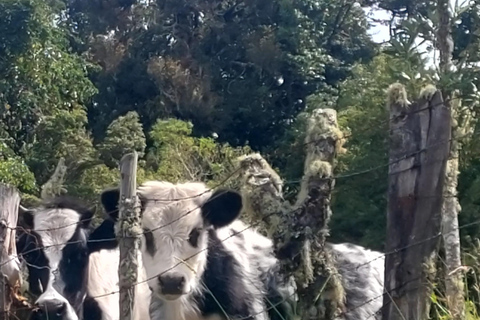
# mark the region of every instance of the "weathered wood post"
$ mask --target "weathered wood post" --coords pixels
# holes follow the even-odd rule
[[[418,100],[412,104],[408,102],[405,88],[399,83],[390,86],[388,93],[388,103],[390,110],[390,155],[386,251],[395,253],[387,255],[385,261],[385,290],[382,320],[428,319],[430,305],[429,301],[432,290],[431,281],[435,275],[435,263],[441,232],[443,191],[450,140],[450,111],[444,105],[441,93],[431,85],[423,89]]]
[[[335,109],[316,109],[309,118],[305,142],[306,154],[301,190],[293,207],[282,200],[282,180],[259,154],[250,155],[239,159],[243,169],[243,179],[242,194],[245,201],[247,214],[250,219],[268,222],[268,231],[274,240],[277,256],[281,260],[282,270],[286,276],[293,275],[295,279],[299,301],[298,309],[302,319],[334,319],[337,313],[344,311],[344,293],[337,271],[325,246],[325,239],[328,233],[327,226],[331,215],[330,204],[331,194],[334,186],[333,171],[336,154],[342,151],[343,135],[338,127]],[[323,297],[319,299],[323,291]]]
[[[138,199],[136,193],[136,177],[138,154],[134,152],[124,156],[120,162],[121,185],[120,186],[119,220],[117,234],[119,240],[120,260],[119,271],[120,305],[120,320],[132,320],[134,307],[135,295],[135,288],[138,276],[138,253],[140,242],[141,229],[140,224]]]
[[[0,251],[1,255],[0,282],[0,319],[10,319],[10,310],[15,294],[15,290],[19,288],[21,284],[20,267],[20,263],[17,257],[15,230],[17,225],[20,196],[17,190],[10,186],[0,184]]]

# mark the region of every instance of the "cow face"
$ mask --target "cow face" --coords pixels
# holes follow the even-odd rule
[[[207,264],[208,242],[208,233],[217,228],[223,227],[234,221],[238,216],[242,208],[241,196],[237,193],[232,191],[220,190],[212,193],[203,183],[170,184],[166,182],[153,181],[142,184],[137,191],[142,204],[142,221],[143,233],[141,250],[149,286],[153,294],[167,301],[172,301],[201,289],[201,278]],[[118,209],[119,189],[106,190],[102,195],[102,202],[106,210],[116,220],[118,216]]]
[[[87,230],[94,212],[85,208],[72,199],[60,197],[34,210],[23,212],[25,223],[28,229],[19,237],[18,244],[19,253],[23,256],[28,268],[29,274],[28,278],[30,291],[38,297],[35,304],[37,308],[32,314],[31,319],[40,320],[46,319],[75,320],[82,317],[81,312],[85,293],[88,261],[87,240]]]

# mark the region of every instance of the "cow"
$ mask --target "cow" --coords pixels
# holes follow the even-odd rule
[[[293,282],[283,283],[278,274],[278,263],[274,256],[271,241],[237,219],[242,208],[242,200],[239,194],[230,190],[211,191],[203,183],[193,182],[179,184],[157,181],[148,181],[137,189],[141,204],[143,234],[141,250],[147,274],[148,284],[153,293],[151,307],[151,320],[215,319],[208,316],[253,319],[288,319],[292,316],[288,305],[295,298]],[[383,300],[384,264],[384,254],[349,243],[332,244],[327,242],[326,249],[330,251],[345,292],[345,309],[337,319],[349,320],[378,319]],[[113,213],[112,217],[115,222],[118,215],[119,189],[115,188],[103,191],[101,198],[105,210]]]
[[[242,209],[242,196],[233,190],[210,190],[204,183],[190,182],[175,184],[162,181],[148,181],[139,186],[137,193],[140,200],[143,232],[141,250],[149,287],[152,292],[150,315],[152,320],[204,320],[209,319],[284,320],[292,319],[291,303],[294,299],[293,284],[284,282],[279,275],[279,264],[273,253],[273,247],[271,241],[237,219]],[[102,204],[107,212],[114,212],[113,221],[118,208],[119,188],[104,190],[101,196]]]
[[[62,320],[119,320],[118,272],[119,254],[112,223],[106,219],[91,235],[89,229],[94,212],[79,200],[68,196],[58,196],[43,203],[38,208],[25,210],[22,214],[26,230],[20,234],[17,243],[18,252],[27,264],[29,291],[38,297],[30,319],[35,320],[57,319]],[[148,320],[148,304],[150,293],[147,284],[140,284],[135,288],[137,293],[134,314],[136,320]],[[139,282],[143,279],[145,273],[140,261]]]
[[[28,277],[29,291],[38,297],[35,303],[36,307],[31,316],[32,320],[54,319],[69,320],[83,319],[83,303],[86,293],[88,262],[88,228],[91,222],[94,212],[75,199],[65,196],[61,196],[45,202],[39,207],[33,210],[29,209],[23,212],[23,221],[27,229],[19,235],[17,243],[18,252],[26,263],[28,271]]]
[[[118,208],[112,211],[107,211],[107,217],[90,235],[88,244],[90,261],[89,266],[89,280],[87,286],[87,296],[84,307],[85,313],[89,315],[85,320],[118,320],[120,316],[119,301],[119,281],[118,272],[120,255],[118,243],[115,233],[115,225],[118,220]],[[135,286],[135,300],[133,314],[133,320],[150,320],[149,316],[150,290],[146,281],[146,274],[143,265],[141,253],[138,253],[137,259],[138,263],[137,273],[138,273],[137,283]]]
[[[361,246],[349,243],[343,243],[335,244],[326,242],[326,249],[331,253],[334,264],[340,276],[340,278],[345,294],[345,309],[336,320],[381,320],[380,312],[383,304],[384,274],[384,268],[385,258],[383,253],[367,249]]]

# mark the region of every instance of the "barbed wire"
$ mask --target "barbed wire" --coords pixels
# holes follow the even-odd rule
[[[348,174],[343,174],[332,176],[333,177],[317,178],[320,180],[334,180],[354,177],[360,175],[366,174],[389,166],[398,163],[411,157],[426,151],[431,148],[447,143],[449,143],[456,140],[460,140],[470,136],[472,137],[479,136],[480,132],[472,132],[464,134],[458,137],[451,137],[450,139],[441,141],[430,145],[394,160],[392,160],[386,163],[363,170],[361,170]],[[303,177],[302,179],[285,181],[284,184],[293,184],[300,183],[304,181]],[[411,167],[394,173],[399,173],[411,169],[416,166]],[[432,163],[431,161],[426,163]]]
[[[428,146],[410,154],[382,165],[348,174],[325,178],[323,179],[335,179],[351,177],[368,173],[401,161],[425,151],[430,148],[443,143],[447,143],[455,139],[461,139],[468,135],[463,136],[451,138],[445,141]],[[242,168],[237,168],[223,180],[214,187],[210,188],[199,194],[191,196],[173,199],[145,199],[149,201],[164,201],[173,202],[182,201],[199,197],[223,185],[232,177],[239,172]],[[442,235],[442,232],[436,235],[401,248],[398,248],[389,252],[381,254],[380,256],[362,264],[357,266],[356,270],[363,266],[371,263],[376,260],[412,247],[434,239]],[[270,216],[280,212],[275,212],[264,217],[257,222],[249,225],[242,230],[234,233],[228,237],[220,241],[223,242],[261,223]],[[183,260],[172,267],[154,276],[142,281],[135,283],[134,286],[147,282],[152,279],[156,278],[173,269],[184,262]],[[179,217],[174,221],[169,222],[169,224],[163,225],[149,231],[149,232],[163,228],[181,219],[197,209],[201,208],[201,206],[197,206]],[[36,250],[73,243],[84,242],[83,241],[70,241],[65,243],[39,247],[23,253],[21,255],[27,254]],[[31,231],[52,231],[82,223],[86,221],[80,221],[68,225],[54,228],[33,230]],[[473,225],[480,224],[480,221],[471,222],[454,229],[453,231]],[[118,236],[114,238],[106,239],[87,240],[87,242],[94,242],[118,240]],[[184,260],[186,261],[203,252],[211,248],[208,246]],[[121,291],[119,290],[113,292],[93,297],[94,299],[118,293]],[[430,106],[421,110],[417,110],[416,113],[432,107]],[[298,181],[287,181],[283,183],[289,183],[300,182]],[[10,261],[0,264],[1,267]],[[344,312],[347,313],[353,311],[353,309]],[[384,293],[376,298],[383,297]],[[277,304],[277,306],[286,301],[283,301]],[[292,211],[293,212],[300,210],[300,208]],[[13,229],[19,229],[19,227],[14,227]],[[467,134],[472,136],[477,134]],[[29,231],[22,228],[20,228],[25,231]],[[366,304],[372,301],[366,301]],[[269,308],[265,311],[269,311],[271,308]],[[358,306],[354,309],[361,307],[362,306]],[[212,197],[209,201],[216,197]],[[272,303],[272,308],[275,307]]]
[[[212,191],[216,188],[222,185],[243,168],[240,167],[233,171],[225,178],[214,187],[208,188],[204,191],[198,194],[181,198],[163,199],[158,198],[154,199],[146,199],[153,201],[163,201],[174,202],[186,200],[196,198],[208,193]],[[404,117],[405,115],[409,115],[418,113],[435,107],[441,105],[445,102],[450,100],[459,99],[459,97],[447,99],[440,103],[432,105],[430,103],[427,107],[401,114],[381,122],[388,123],[398,118]],[[320,138],[301,144],[304,146],[310,144],[316,143],[324,139]],[[351,175],[339,175],[329,179],[336,179],[348,177]],[[291,180],[284,183],[297,183],[302,180]],[[357,175],[363,174],[365,170],[354,173]],[[366,169],[371,172],[377,168],[373,168],[371,169]],[[84,220],[77,222],[80,223],[84,222],[89,220]],[[44,230],[45,231],[49,231],[52,229]],[[387,164],[383,166],[389,166]],[[39,231],[44,231],[42,230],[36,230]],[[464,138],[461,137],[457,139]],[[404,159],[399,159],[400,161]],[[68,227],[67,225],[63,227]],[[109,213],[116,212],[114,211]],[[75,225],[76,223],[71,224]]]
[[[433,144],[422,149],[400,158],[383,165],[360,171],[351,174],[345,175],[338,175],[333,177],[323,178],[319,179],[334,179],[350,177],[358,175],[365,174],[404,160],[419,153],[423,152],[430,148],[443,143],[447,143],[455,139],[463,138],[467,135],[463,135],[465,136],[455,138],[451,138],[445,141]],[[169,222],[168,224],[157,227],[148,232],[158,230],[172,224],[177,221],[195,211],[201,208],[201,205],[193,208],[182,215],[173,221]],[[223,180],[217,184],[216,188],[224,184],[232,177],[241,170],[241,168],[237,168]],[[118,240],[118,237],[111,237],[113,238],[95,239],[89,239],[88,242],[105,242],[109,241]],[[66,227],[64,226],[47,229],[43,231],[52,231],[60,229]],[[65,243],[61,244],[54,244],[47,246],[42,247],[47,248],[57,246],[65,245]],[[197,196],[201,196],[201,195],[211,191],[213,188],[196,195]],[[183,198],[177,198],[171,201],[173,202],[182,201]],[[26,254],[38,249],[36,248],[31,250],[22,254]],[[69,226],[77,224],[83,222],[77,222],[69,225]],[[214,196],[206,201],[210,201],[216,197]],[[196,196],[190,196],[189,199],[192,199]],[[152,198],[147,200],[158,200],[154,198]],[[166,201],[166,199],[159,199],[162,201]],[[17,229],[17,227],[13,227],[13,229]],[[436,234],[435,238],[439,236]],[[74,243],[73,241],[68,243]],[[32,230],[35,231],[40,231],[38,230]],[[412,169],[410,168],[405,170]],[[140,235],[144,234],[145,232],[141,234]],[[7,263],[11,261],[7,261]],[[0,265],[1,266],[6,263]]]
[[[388,162],[384,164],[347,174],[341,174],[330,177],[318,178],[318,180],[333,180],[349,178],[365,174],[388,167],[391,165],[398,163],[406,159],[426,151],[431,148],[445,143],[449,143],[455,140],[460,140],[470,136],[474,137],[475,136],[480,135],[480,132],[475,133],[471,132],[458,137],[451,137],[450,139],[441,141],[430,145],[394,160]],[[177,202],[196,198],[206,194],[225,184],[230,179],[242,170],[241,165],[238,168],[234,170],[215,186],[195,195],[179,198],[174,198],[170,200],[163,198],[147,198],[146,201],[150,201]],[[65,226],[63,226],[41,230],[42,229],[34,231],[52,231],[83,223],[90,219],[83,219],[79,221]],[[298,180],[287,180],[282,183],[286,184],[302,183],[305,179],[302,178]],[[169,223],[171,224],[190,214],[192,212],[199,208],[194,208],[176,220]],[[27,231],[22,227],[7,227],[11,229],[20,229],[23,231]],[[115,210],[111,212],[107,212],[107,215],[112,214],[118,210]],[[408,168],[399,172],[401,172],[412,169]],[[105,241],[115,240],[113,238]]]
[[[178,202],[196,198],[201,197],[201,196],[213,191],[223,185],[236,174],[242,169],[240,167],[234,170],[212,188],[208,188],[202,192],[192,196],[185,197],[179,198],[175,198],[171,200],[165,199],[150,198],[144,199],[148,201]],[[82,224],[89,221],[91,219],[82,219],[77,222],[71,223],[63,226],[44,229],[39,229],[33,230],[36,232],[47,232],[61,229],[66,228],[77,225]],[[28,231],[25,228],[16,226],[18,227],[6,227],[10,229],[15,230]],[[107,216],[114,213],[118,211],[118,209],[106,212]],[[222,194],[215,195],[208,199],[206,202],[210,201],[221,195]],[[183,216],[177,219],[179,220],[190,213],[192,212],[188,212]],[[169,224],[175,223],[174,221]],[[199,208],[195,208],[193,211]]]
[[[376,170],[378,170],[388,166],[399,162],[424,151],[425,151],[431,147],[438,145],[434,144],[432,145],[385,164],[348,174],[338,175],[331,177],[321,178],[321,180],[327,180],[347,178],[360,175],[366,174]],[[145,199],[148,201],[162,201],[175,202],[182,201],[199,197],[208,193],[221,186],[225,183],[242,169],[242,167],[238,167],[237,169],[232,171],[229,175],[221,181],[214,187],[208,188],[204,191],[198,194],[181,198],[165,199],[157,198]],[[470,135],[474,136],[480,133],[470,133],[459,137],[453,137],[446,141],[439,142],[438,144],[447,143],[457,139],[460,140]],[[433,105],[433,106],[429,104],[428,107],[413,111],[410,111],[407,115],[413,114],[430,109],[443,103],[444,102]],[[90,219],[83,219],[79,221],[65,226],[57,227],[57,229],[65,228],[86,222]],[[290,184],[299,183],[305,180],[301,179],[299,180],[290,180],[284,181],[284,184]],[[303,144],[305,145],[318,142],[324,139],[316,139]],[[41,229],[34,231],[51,231],[56,230],[53,228],[41,230]],[[11,229],[20,229],[24,231],[26,230],[21,227],[7,227]],[[395,119],[393,118],[389,118],[386,123]],[[395,117],[402,117],[406,114],[402,114]],[[109,214],[116,212],[117,210],[106,213]],[[444,101],[451,100],[459,98],[451,98]]]
[[[428,238],[394,250],[389,252],[380,254],[379,256],[357,266],[355,270],[357,270],[361,267],[369,264],[381,258],[383,258],[389,255],[394,254],[433,239],[439,237],[444,233],[440,233],[432,237]],[[219,244],[214,244],[196,252],[196,253],[188,257],[183,261],[179,262],[170,268],[160,273],[141,281],[135,283],[133,286],[136,286],[145,283],[162,275],[173,269],[184,262],[189,260],[199,254],[203,252],[213,248]],[[258,221],[247,226],[241,230],[233,233],[229,236],[219,241],[222,243],[235,236],[246,231],[247,230],[256,226],[263,222],[267,218],[273,215],[279,213],[274,212],[264,216],[263,218]],[[382,297],[385,293],[383,294],[364,302],[362,305],[357,306],[353,309],[350,309],[344,312],[346,313],[351,312],[351,311],[371,302],[376,299]],[[120,292],[120,290],[116,290],[111,292],[91,297],[91,298],[96,299],[107,296],[116,294]],[[480,220],[476,220],[478,221],[468,223],[458,227],[450,232],[460,229],[477,224],[480,224]],[[31,251],[45,248],[51,246],[45,246],[41,248],[36,248]],[[300,210],[301,209],[297,209],[292,211],[293,212]],[[286,300],[277,304],[277,305],[282,303],[286,301]],[[338,272],[335,274],[340,275]],[[63,245],[62,243],[57,245]],[[397,289],[392,289],[393,291]]]
[[[441,102],[433,104],[431,104],[431,100],[427,102],[427,107],[422,108],[412,111],[407,112],[403,112],[398,115],[394,116],[378,122],[376,125],[378,126],[388,124],[391,122],[395,121],[404,117],[416,114],[433,108],[443,105],[447,102],[447,103],[453,101],[453,100],[462,99],[462,97],[458,96],[460,97],[450,98],[446,99]],[[300,146],[307,146],[307,145],[316,143],[322,140],[323,139],[314,139],[314,140],[300,144]],[[356,134],[363,133],[367,132],[368,130],[363,131],[361,130],[356,132]],[[403,129],[401,127],[399,128],[389,129],[392,131],[399,130]],[[344,138],[348,138],[353,136],[353,132],[352,134],[342,137]]]

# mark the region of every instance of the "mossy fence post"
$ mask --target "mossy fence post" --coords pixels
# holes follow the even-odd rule
[[[385,268],[385,278],[382,320],[428,319],[433,282],[435,275],[435,263],[438,251],[441,232],[443,192],[446,166],[450,143],[450,111],[444,104],[441,92],[431,85],[423,89],[418,100],[412,103],[408,102],[405,88],[397,82],[389,87],[387,101],[390,113],[390,154],[388,186],[387,234]]]
[[[15,188],[0,183],[0,203],[1,213],[0,220],[0,252],[1,256],[0,281],[0,319],[6,319],[15,318],[10,316],[15,314],[15,311],[11,309],[15,299],[16,293],[21,284],[20,262],[17,257],[16,242],[16,234],[15,229],[17,225],[20,200],[20,194]]]
[[[64,187],[65,180],[67,171],[67,167],[65,164],[65,160],[62,156],[58,162],[54,172],[47,182],[41,187],[41,199],[46,200],[62,194],[67,193],[67,191]]]
[[[241,190],[244,200],[247,219],[264,223],[264,228],[274,242],[277,256],[281,262],[281,269],[286,277],[294,276],[298,299],[297,315],[301,320],[318,319],[333,319],[344,310],[345,294],[330,254],[325,247],[325,239],[328,234],[328,224],[331,215],[330,202],[334,186],[333,171],[337,153],[343,151],[342,145],[344,141],[343,134],[338,128],[336,111],[332,109],[315,109],[309,117],[305,141],[306,158],[304,164],[304,173],[301,183],[301,188],[294,206],[283,200],[282,189],[283,181],[260,154],[253,154],[239,158],[243,180]]]
[[[140,224],[138,199],[136,193],[136,176],[138,156],[136,152],[124,155],[120,162],[120,172],[121,176],[120,191],[120,204],[118,229],[116,231],[119,242],[120,258],[119,271],[118,269],[119,281],[120,297],[119,301],[120,305],[120,320],[133,320],[134,305],[135,297],[135,288],[138,276],[138,253],[140,242],[141,229]]]

